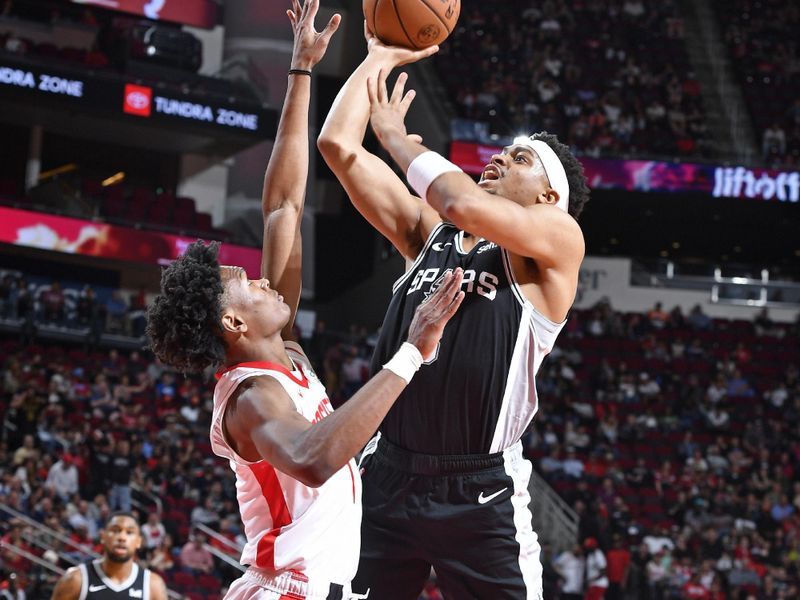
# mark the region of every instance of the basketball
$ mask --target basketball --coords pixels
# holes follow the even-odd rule
[[[444,42],[454,29],[460,13],[461,0],[363,0],[364,13],[369,30],[383,42],[390,45],[401,46],[412,49],[421,49]]]

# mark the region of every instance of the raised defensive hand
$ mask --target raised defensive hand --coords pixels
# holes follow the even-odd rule
[[[339,26],[342,17],[338,14],[334,14],[324,29],[320,33],[315,30],[314,20],[319,9],[319,0],[304,0],[301,8],[299,0],[292,0],[292,9],[286,11],[291,22],[294,34],[294,44],[291,68],[298,69],[311,70],[324,56],[331,38]]]
[[[463,279],[463,271],[460,267],[454,271],[448,271],[439,279],[440,284],[424,302],[417,307],[414,317],[409,327],[408,342],[417,347],[425,361],[434,355],[446,325],[458,309],[466,294],[460,290]]]

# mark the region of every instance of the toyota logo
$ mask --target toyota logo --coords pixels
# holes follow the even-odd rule
[[[126,102],[134,109],[141,110],[145,108],[149,105],[150,101],[149,97],[145,94],[141,92],[137,91],[131,91],[127,96]]]

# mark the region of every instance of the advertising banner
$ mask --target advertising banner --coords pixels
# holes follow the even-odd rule
[[[800,202],[800,173],[769,170],[687,163],[673,163],[658,161],[601,159],[580,157],[590,186],[594,189],[616,189],[629,191],[654,192],[700,193],[717,198],[742,198],[796,203]],[[472,175],[479,175],[495,153],[501,152],[502,148],[468,142],[452,142],[450,152],[450,160]]]
[[[155,20],[165,20],[202,28],[211,29],[218,23],[218,13],[217,6],[212,0],[71,0],[75,3],[91,5],[130,13]]]
[[[209,132],[234,132],[264,139],[273,133],[275,117],[273,113],[255,105],[243,106],[218,102],[181,91],[136,84],[115,78],[95,76],[86,71],[74,72],[59,68],[42,67],[31,63],[5,58],[0,61],[0,93],[63,107],[95,114],[99,113],[157,123],[193,128],[203,128]]]
[[[153,231],[146,231],[96,222],[4,207],[0,207],[0,242],[46,250],[145,264],[166,265],[180,256],[196,238]],[[220,264],[242,266],[251,278],[260,277],[261,253],[259,249],[223,243],[220,248]]]

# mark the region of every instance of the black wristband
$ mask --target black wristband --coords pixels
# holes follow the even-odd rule
[[[299,69],[291,68],[288,72],[289,75],[306,75],[310,77],[311,77],[312,73],[311,70]]]

